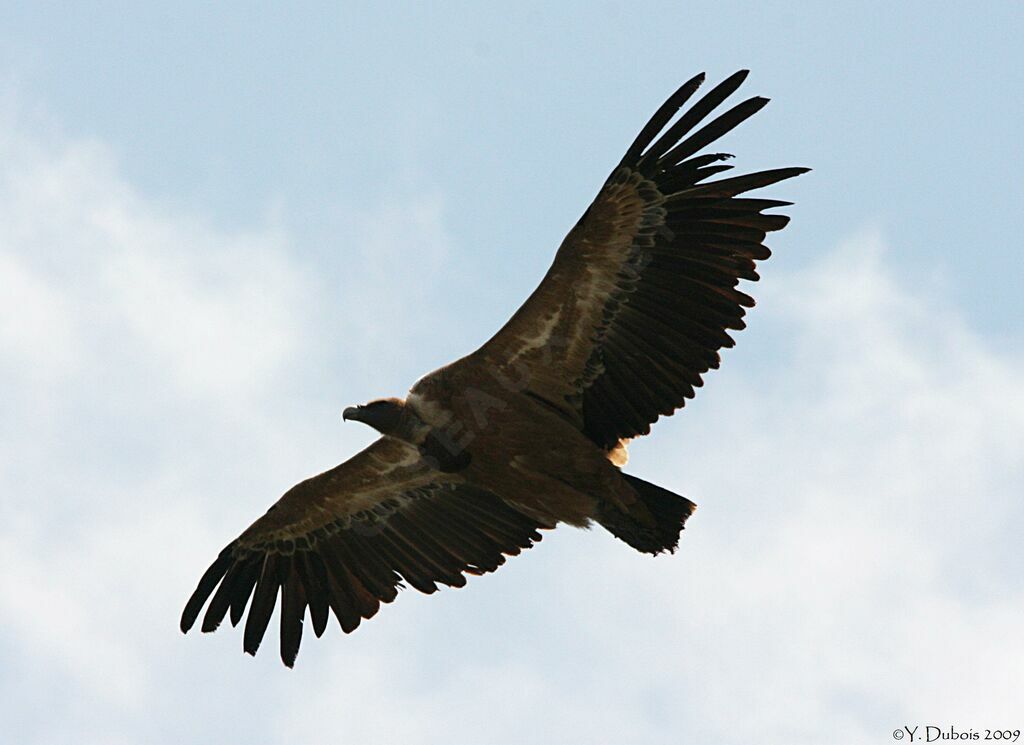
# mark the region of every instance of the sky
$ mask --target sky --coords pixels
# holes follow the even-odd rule
[[[883,743],[901,727],[967,731],[1022,728],[1024,669],[1024,461],[1024,331],[1020,318],[1024,88],[1024,10],[1015,2],[961,8],[935,3],[658,3],[563,3],[387,5],[196,3],[0,3],[0,511],[0,722],[13,743],[438,742]],[[677,554],[650,559],[599,530],[558,529],[496,573],[429,597],[408,590],[352,635],[307,636],[294,671],[283,668],[271,643],[254,659],[242,654],[239,632],[181,635],[176,626],[184,602],[214,555],[292,484],[343,460],[373,439],[370,429],[339,420],[342,407],[404,392],[421,375],[478,347],[517,308],[546,270],[555,249],[648,116],[677,85],[702,69],[715,81],[743,67],[753,71],[741,91],[773,102],[722,142],[740,169],[805,165],[813,172],[773,188],[769,196],[792,200],[790,227],[773,237],[749,325],[691,404],[631,446],[628,470],[698,502]]]

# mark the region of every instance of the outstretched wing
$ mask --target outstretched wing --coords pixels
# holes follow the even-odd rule
[[[756,280],[755,262],[771,255],[763,243],[767,232],[784,228],[789,218],[763,211],[791,203],[736,196],[797,175],[809,169],[785,168],[707,182],[708,178],[731,167],[720,162],[732,156],[721,153],[698,154],[703,148],[761,109],[768,99],[751,97],[696,130],[692,130],[736,89],[748,73],[741,70],[707,93],[655,139],[704,80],[701,74],[683,85],[657,112],[640,133],[582,218],[568,234],[541,284],[505,326],[475,354],[526,393],[554,407],[583,430],[597,444],[610,450],[622,439],[648,433],[653,422],[681,407],[702,383],[702,374],[719,365],[718,349],[734,345],[727,329],[743,329],[744,308],[754,306],[753,298],[735,289],[740,279]]]
[[[307,606],[315,635],[323,635],[331,610],[346,634],[376,613],[381,603],[393,601],[403,580],[424,593],[433,593],[439,583],[460,588],[467,582],[463,573],[479,574],[495,570],[506,558],[540,540],[539,524],[514,509],[495,494],[427,467],[414,447],[385,436],[340,466],[294,486],[264,515],[224,549],[203,576],[180,618],[183,633],[191,629],[212,594],[201,627],[204,632],[214,631],[229,612],[232,625],[238,625],[249,605],[244,634],[244,651],[255,654],[263,638],[280,591],[280,653],[285,665],[292,666],[298,651]]]

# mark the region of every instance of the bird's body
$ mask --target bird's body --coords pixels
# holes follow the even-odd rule
[[[707,182],[708,177],[727,169],[722,153],[697,154],[702,148],[759,110],[767,99],[751,98],[696,128],[746,77],[743,71],[719,84],[669,125],[703,79],[701,75],[685,84],[654,114],[563,243],[541,284],[499,332],[475,352],[420,379],[403,399],[383,399],[344,410],[344,418],[364,421],[383,436],[340,466],[296,485],[219,555],[186,605],[180,625],[187,632],[209,598],[201,628],[211,632],[229,612],[234,625],[247,613],[243,649],[255,654],[281,593],[281,658],[290,666],[297,654],[307,608],[315,634],[323,634],[331,611],[347,633],[395,597],[403,581],[424,592],[466,584],[465,574],[487,573],[541,538],[537,531],[564,523],[583,527],[596,522],[640,552],[674,551],[693,502],[623,472],[626,441],[649,432],[651,423],[681,407],[719,360],[718,349],[733,345],[727,330],[743,328],[743,313],[754,301],[735,287],[741,279],[756,280],[755,261],[769,257],[764,234],[782,228],[789,219],[762,211],[789,203],[736,196],[806,171],[792,167]]]
[[[500,492],[504,499],[547,528],[562,522],[583,527],[595,516],[596,506],[603,499],[631,503],[636,499],[606,452],[596,446],[560,413],[530,394],[528,389],[501,375],[477,376],[480,364],[469,357],[423,378],[411,391],[405,405],[413,407],[436,434],[434,447],[425,452],[443,462],[453,452],[469,454],[469,462],[458,473],[469,482],[486,486]],[[538,448],[540,442],[549,443],[548,447]],[[482,366],[495,372],[499,368]]]

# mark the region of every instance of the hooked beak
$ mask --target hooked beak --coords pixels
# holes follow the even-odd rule
[[[363,407],[359,406],[352,406],[344,409],[342,416],[343,421],[354,420],[359,420],[358,414],[359,410]]]

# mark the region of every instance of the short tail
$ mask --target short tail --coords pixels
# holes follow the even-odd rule
[[[608,503],[602,504],[598,519],[601,525],[618,538],[642,552],[656,554],[666,551],[674,552],[678,545],[680,534],[688,517],[694,512],[696,505],[686,498],[636,477],[622,474],[639,497],[641,503],[629,514]]]

